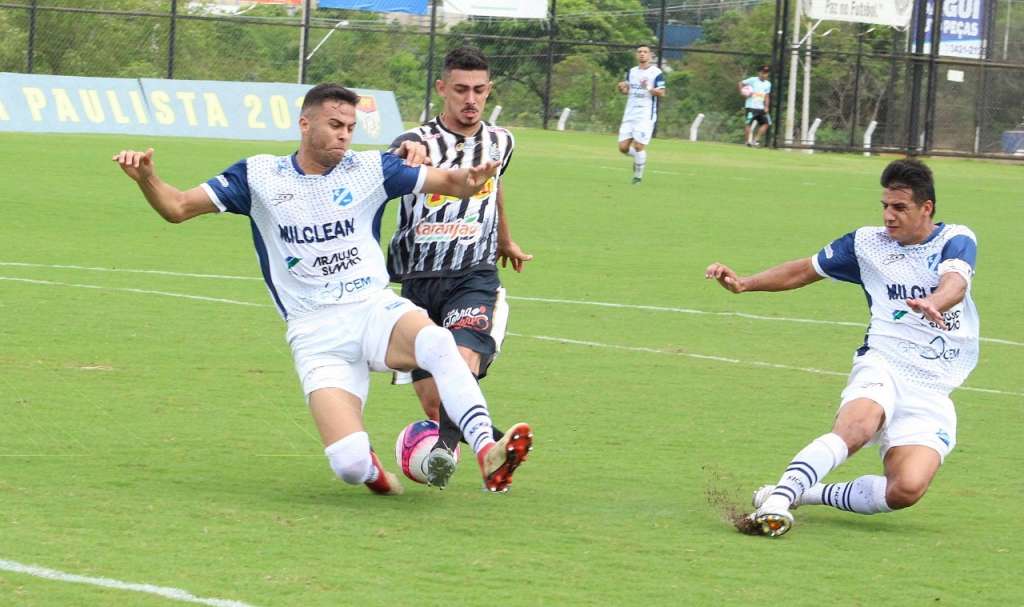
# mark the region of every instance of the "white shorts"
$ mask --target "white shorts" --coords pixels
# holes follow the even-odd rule
[[[286,339],[292,350],[295,367],[306,396],[315,390],[323,388],[339,388],[358,396],[365,405],[369,387],[369,372],[388,370],[385,360],[392,329],[401,316],[410,311],[422,309],[388,289],[382,289],[364,301],[333,305],[312,313],[288,321]]]
[[[621,122],[618,137],[619,142],[630,139],[643,145],[648,145],[651,139],[654,127],[654,122],[650,120],[630,120]]]
[[[858,398],[867,398],[881,405],[885,413],[884,425],[871,440],[869,444],[878,444],[880,454],[883,458],[889,449],[896,446],[917,445],[927,446],[938,452],[942,461],[954,449],[956,442],[956,415],[953,403],[945,392],[925,389],[895,377],[883,356],[870,350],[863,355],[855,357],[847,385],[842,394],[842,405]]]

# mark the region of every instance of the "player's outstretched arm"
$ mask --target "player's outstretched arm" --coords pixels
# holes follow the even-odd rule
[[[940,279],[937,289],[925,298],[914,298],[906,300],[907,305],[915,312],[923,315],[929,320],[943,330],[947,329],[943,316],[944,313],[962,301],[966,294],[967,288],[967,281],[959,274],[955,272],[946,272]]]
[[[822,278],[815,270],[809,257],[790,261],[768,269],[748,277],[741,277],[726,265],[716,262],[709,265],[705,272],[705,279],[715,279],[724,288],[734,293],[740,293],[750,291],[782,291],[796,289],[812,283]]]
[[[494,161],[489,161],[477,166],[466,169],[456,169],[448,170],[431,167],[426,167],[427,174],[420,191],[425,193],[438,194],[460,198],[468,198],[480,191],[487,181],[496,175],[500,164]]]
[[[156,174],[153,159],[154,149],[150,148],[143,152],[132,150],[123,150],[113,156],[112,161],[117,162],[126,175],[135,181],[152,208],[166,220],[172,223],[179,223],[201,214],[213,212],[218,210],[201,187],[193,188],[184,192],[162,181]]]
[[[532,260],[533,256],[523,251],[517,243],[512,239],[511,231],[506,218],[504,203],[503,185],[499,182],[496,202],[498,217],[498,233],[497,256],[502,267],[506,267],[510,261],[513,269],[517,273],[522,271],[526,262]]]

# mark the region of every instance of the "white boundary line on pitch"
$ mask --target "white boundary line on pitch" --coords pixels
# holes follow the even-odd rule
[[[798,371],[817,374],[843,376],[848,376],[846,372],[832,371],[806,367],[800,367],[761,361],[751,361],[719,356],[663,350],[654,348],[615,345],[598,342],[548,336],[529,335],[514,333],[508,333],[518,337],[569,344],[629,351],[688,357],[696,359],[767,368]],[[7,280],[52,286],[65,286],[94,289],[115,292],[142,293],[236,305],[270,308],[272,304],[262,304],[219,298],[204,297],[178,293],[119,287],[108,287],[17,278],[0,276],[0,281]],[[1001,390],[960,386],[957,390],[963,390],[995,394],[1024,397],[1024,392],[1005,391]]]
[[[182,589],[121,581],[115,579],[77,575],[47,568],[0,559],[0,570],[29,575],[50,580],[91,585],[120,590],[124,590],[151,594],[178,601],[206,605],[213,607],[255,607],[247,603],[233,600],[198,597]]]
[[[507,296],[510,300],[571,305],[579,305],[660,312],[731,317],[756,320],[855,327],[864,329],[865,323],[857,322],[769,316],[730,311],[709,311],[689,308],[591,301],[519,296]],[[72,265],[62,265],[15,262],[0,262],[0,266],[82,270],[106,272],[150,274],[183,277],[258,281],[263,282],[261,277],[175,272],[170,271],[95,267]],[[996,338],[979,337],[979,341],[1021,347],[1024,343]],[[0,280],[19,280],[27,282],[32,280],[0,276]],[[161,294],[157,291],[140,291],[138,292]],[[216,299],[193,296],[197,299]],[[47,281],[37,281],[45,285]]]

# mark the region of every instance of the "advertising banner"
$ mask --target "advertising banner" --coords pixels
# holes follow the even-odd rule
[[[982,45],[983,25],[985,18],[985,0],[944,0],[942,4],[941,27],[938,55],[971,58],[982,58]],[[934,0],[929,0],[926,5],[927,17],[924,52],[929,54],[933,38],[932,25],[935,8]]]
[[[400,12],[421,15],[428,14],[428,0],[319,0],[318,4],[319,8],[334,8],[352,10],[358,10],[374,12]]]
[[[829,20],[875,24],[900,27],[906,27],[910,23],[914,4],[913,0],[801,0],[801,6],[804,14],[813,20]]]
[[[297,123],[302,100],[310,85],[267,83],[146,79],[97,78],[24,74],[0,72],[0,131],[100,133],[262,140],[299,140]],[[393,92],[355,88],[361,99],[356,113],[358,121],[353,144],[387,145],[404,130]]]

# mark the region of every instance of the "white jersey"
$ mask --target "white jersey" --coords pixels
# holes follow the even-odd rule
[[[859,356],[871,349],[883,355],[897,376],[923,387],[947,393],[964,382],[978,360],[979,318],[970,294],[977,250],[976,236],[965,226],[939,223],[925,243],[903,246],[889,236],[884,227],[863,227],[836,240],[822,249],[812,260],[815,270],[822,276],[862,285],[866,294],[870,311],[870,322]],[[938,287],[940,276],[948,272],[956,272],[965,278],[968,286],[964,299],[943,314],[947,330],[942,330],[922,315],[911,310],[905,299],[926,297]]]
[[[410,168],[394,155],[373,151],[356,153],[349,151],[338,165],[324,175],[305,175],[298,165],[294,156],[257,155],[240,161],[201,186],[219,210],[249,216],[251,223],[253,240],[262,275],[275,305],[286,320],[332,305],[365,300],[374,293],[388,287],[389,279],[379,241],[381,216],[388,199],[419,191],[426,176],[426,167]]]
[[[636,121],[649,121],[653,122],[657,121],[658,98],[651,94],[647,87],[665,90],[665,79],[661,69],[654,65],[649,65],[645,70],[636,65],[627,72],[625,80],[628,84],[629,90],[622,120],[623,122]]]

